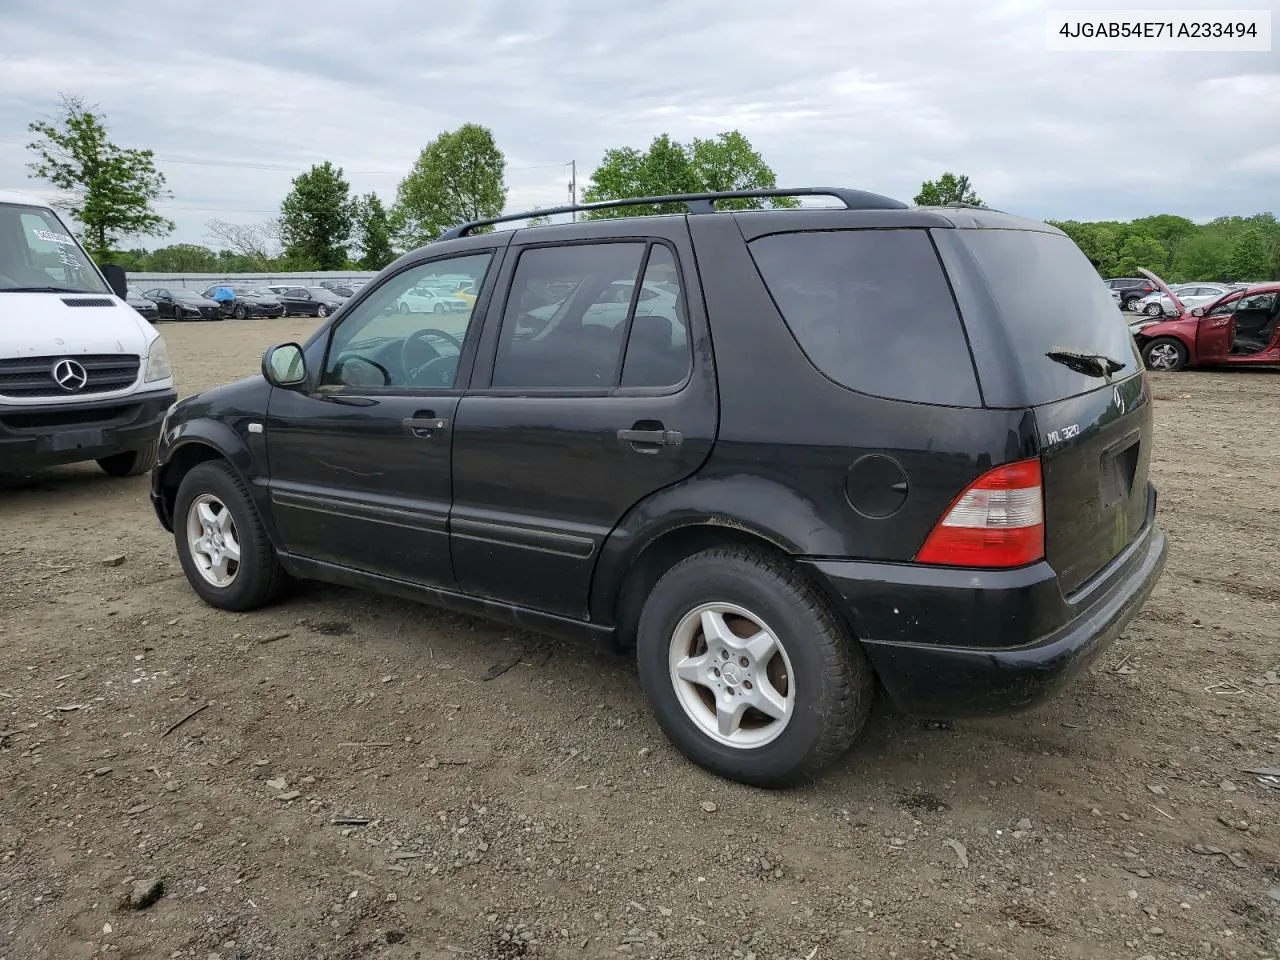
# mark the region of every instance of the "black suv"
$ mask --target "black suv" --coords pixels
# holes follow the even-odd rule
[[[1118,292],[1120,296],[1120,304],[1122,309],[1128,311],[1133,310],[1137,301],[1157,291],[1155,284],[1147,278],[1112,278],[1104,281],[1106,286],[1110,289]]]
[[[915,208],[865,191],[813,188],[636,199],[550,212],[655,204],[688,212],[477,232],[512,216],[462,226],[391,264],[305,342],[268,349],[259,375],[182,400],[166,420],[151,496],[194,590],[214,607],[247,611],[273,601],[290,576],[350,585],[636,650],[642,686],[664,731],[687,757],[721,775],[757,785],[784,785],[813,774],[851,745],[865,721],[877,679],[901,708],[930,717],[1000,714],[1037,703],[1123,631],[1161,574],[1167,551],[1147,473],[1152,453],[1152,397],[1131,335],[1088,260],[1059,229],[984,208]],[[396,308],[416,289],[464,274],[478,295],[466,312],[424,315]],[[816,194],[836,197],[845,208],[717,211],[723,199]]]

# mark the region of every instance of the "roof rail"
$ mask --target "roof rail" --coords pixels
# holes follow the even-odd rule
[[[690,214],[714,213],[716,202],[723,200],[813,196],[831,197],[842,201],[847,210],[885,209],[907,209],[908,205],[895,199],[866,191],[845,188],[806,187],[793,189],[779,188],[754,189],[619,199],[541,209],[472,221],[450,228],[436,238],[437,242],[463,237],[480,227],[539,216],[546,216],[622,207],[677,203],[683,203]]]

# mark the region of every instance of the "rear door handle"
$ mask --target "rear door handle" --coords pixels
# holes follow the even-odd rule
[[[449,421],[446,419],[427,416],[415,416],[402,419],[402,424],[412,435],[419,438],[428,439],[432,437],[437,433],[447,429]]]
[[[646,453],[656,453],[661,446],[676,446],[682,443],[683,438],[681,432],[662,429],[640,429],[632,428],[618,430],[617,435],[620,440],[629,443],[636,451]]]

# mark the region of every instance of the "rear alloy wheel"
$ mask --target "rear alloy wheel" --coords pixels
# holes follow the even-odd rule
[[[190,585],[204,601],[223,610],[245,611],[259,608],[273,601],[285,583],[285,576],[246,486],[230,465],[223,461],[208,461],[191,468],[180,484],[174,506],[174,537],[179,559]]]
[[[1142,348],[1141,355],[1146,366],[1152,370],[1170,372],[1181,371],[1186,365],[1188,357],[1186,348],[1182,343],[1172,337],[1163,337],[1151,341]]]
[[[813,586],[777,559],[749,549],[728,547],[709,550],[680,561],[659,580],[643,607],[637,634],[637,657],[642,686],[663,731],[686,757],[719,776],[757,786],[784,787],[810,778],[846,751],[864,725],[873,695],[872,672],[863,653]]]

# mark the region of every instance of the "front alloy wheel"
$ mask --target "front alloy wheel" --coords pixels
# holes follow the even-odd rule
[[[1187,363],[1188,355],[1186,348],[1177,340],[1170,338],[1161,338],[1148,343],[1142,350],[1142,357],[1147,367],[1153,370],[1171,372],[1182,370]]]
[[[195,498],[188,509],[186,526],[189,550],[197,571],[211,585],[220,588],[230,587],[238,572],[241,554],[238,532],[231,511],[214,494],[204,493]]]
[[[279,595],[287,580],[246,483],[228,462],[215,460],[198,463],[180,480],[173,506],[173,533],[179,559],[190,586],[206,603],[221,609],[237,611],[253,610],[267,605]]]
[[[1143,313],[1148,316],[1155,317],[1163,315],[1163,307],[1158,303],[1154,302],[1146,305],[1143,309]]]

